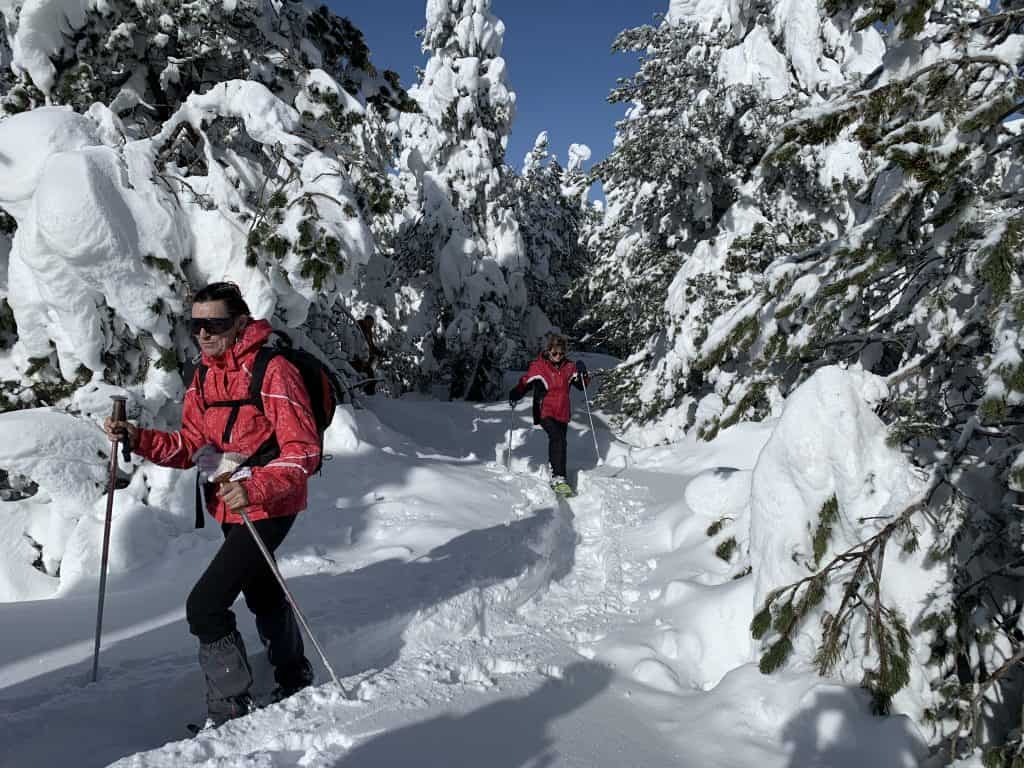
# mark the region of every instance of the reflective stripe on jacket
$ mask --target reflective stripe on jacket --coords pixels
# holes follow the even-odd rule
[[[220,359],[202,357],[208,369],[200,394],[194,377],[185,395],[181,430],[170,432],[148,429],[141,430],[136,452],[156,464],[185,469],[193,466],[193,456],[200,447],[209,443],[219,451],[252,455],[273,433],[280,448],[279,455],[264,466],[252,467],[252,477],[242,481],[250,501],[247,511],[251,519],[293,515],[304,509],[307,503],[307,479],[319,463],[320,443],[307,392],[298,370],[282,356],[275,356],[268,364],[262,387],[263,413],[254,405],[242,405],[228,441],[222,440],[231,407],[204,407],[204,403],[247,399],[256,353],[273,330],[265,320],[249,322],[235,343]],[[218,522],[241,523],[242,519],[214,496],[207,508]]]

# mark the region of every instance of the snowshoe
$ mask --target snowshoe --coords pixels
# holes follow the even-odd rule
[[[245,710],[238,713],[237,718],[279,702],[290,697],[312,685],[312,669],[306,661],[310,676],[308,682],[301,680],[291,686],[278,685],[268,694],[257,697],[245,696]],[[191,723],[185,725],[191,736],[195,737],[201,732],[221,725],[234,717],[230,717],[217,723],[213,718],[208,717],[203,724]]]
[[[563,478],[557,478],[553,481],[551,486],[556,495],[564,498],[574,496],[574,490]]]
[[[218,713],[218,717],[208,716],[203,724],[189,723],[185,725],[187,729],[193,737],[206,730],[218,727],[228,721],[251,713],[262,707],[248,694],[243,694],[236,697],[232,697],[221,702],[222,706]]]
[[[268,704],[277,703],[294,695],[305,688],[309,687],[310,683],[297,686],[288,686],[278,685],[270,692]]]
[[[277,684],[270,694],[268,703],[275,703],[290,697],[313,684],[314,680],[314,671],[309,661],[304,657],[300,657],[300,662],[284,667],[275,668],[275,677]],[[297,627],[293,627],[295,638],[299,637]],[[290,621],[294,626],[294,617]]]
[[[203,724],[191,723],[186,723],[186,728],[192,738],[198,736],[203,731],[215,727],[212,720],[208,718]]]

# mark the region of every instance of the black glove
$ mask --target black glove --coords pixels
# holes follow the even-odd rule
[[[509,402],[510,406],[514,408],[522,396],[519,392],[517,387],[513,387],[509,393]]]
[[[585,363],[581,360],[575,362],[576,373],[582,377],[588,375],[588,370]]]

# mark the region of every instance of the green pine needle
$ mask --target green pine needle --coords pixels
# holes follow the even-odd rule
[[[794,605],[793,600],[791,599],[781,606],[778,610],[774,618],[773,625],[774,630],[782,634],[788,634],[797,616]]]
[[[838,519],[838,498],[834,495],[825,502],[819,513],[819,523],[813,538],[814,565],[818,567],[827,550],[827,546],[831,536],[833,525]]]
[[[730,562],[734,553],[738,547],[737,541],[734,537],[730,537],[719,544],[715,551],[716,556],[726,562]]]
[[[792,651],[792,643],[788,637],[784,637],[772,645],[762,657],[759,663],[759,668],[762,674],[770,674],[779,668],[786,660]]]
[[[750,625],[750,630],[754,639],[761,639],[767,632],[771,625],[772,619],[770,605],[766,604],[754,617]]]

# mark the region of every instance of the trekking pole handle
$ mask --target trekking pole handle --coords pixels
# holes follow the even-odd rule
[[[112,404],[111,420],[120,422],[126,420],[126,396],[111,396]],[[131,440],[129,438],[115,441],[121,443],[122,457],[126,462],[130,462],[131,458]]]

